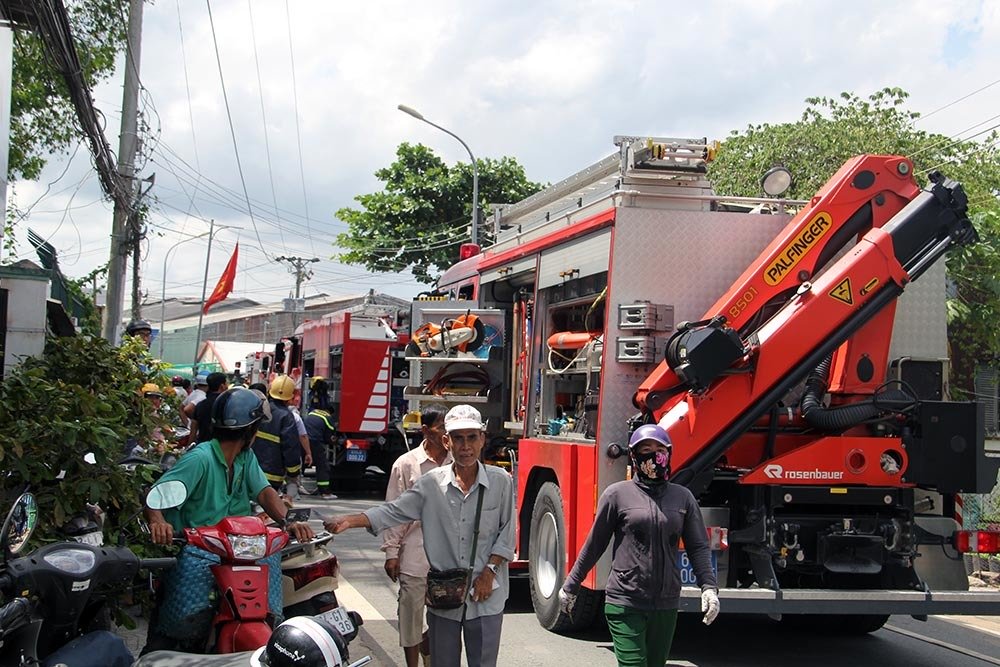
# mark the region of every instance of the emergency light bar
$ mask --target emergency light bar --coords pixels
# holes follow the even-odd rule
[[[964,553],[996,553],[1000,552],[1000,531],[982,530],[965,530],[961,531],[956,531],[953,536],[953,542],[957,551]]]

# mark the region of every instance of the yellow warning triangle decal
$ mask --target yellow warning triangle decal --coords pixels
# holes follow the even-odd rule
[[[850,279],[845,277],[829,294],[831,297],[848,305],[854,305],[851,289]]]

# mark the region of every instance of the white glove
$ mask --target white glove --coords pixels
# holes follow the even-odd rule
[[[720,608],[720,603],[717,592],[711,588],[702,592],[701,599],[701,610],[705,612],[703,619],[703,623],[707,625],[712,624],[719,614]]]
[[[577,601],[577,594],[568,592],[561,588],[558,592],[559,603],[561,611],[571,618]]]

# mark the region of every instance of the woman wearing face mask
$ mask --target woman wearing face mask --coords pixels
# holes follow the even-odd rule
[[[629,447],[633,473],[632,479],[613,484],[606,489],[599,500],[594,523],[576,562],[559,594],[563,611],[571,616],[581,582],[601,556],[613,538],[613,565],[606,587],[605,613],[620,667],[663,667],[668,657],[675,627],[681,586],[676,556],[681,538],[702,589],[702,606],[705,624],[713,623],[719,611],[716,577],[711,566],[711,555],[705,527],[697,502],[688,488],[669,483],[671,442],[667,432],[658,425],[650,424],[639,427],[630,438]]]

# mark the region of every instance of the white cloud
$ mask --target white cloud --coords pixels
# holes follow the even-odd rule
[[[332,255],[331,239],[344,228],[332,215],[359,194],[379,188],[372,172],[391,162],[401,141],[423,142],[449,161],[469,159],[460,145],[448,136],[395,110],[398,103],[409,104],[465,139],[478,157],[515,156],[534,180],[557,181],[611,152],[615,133],[720,138],[751,123],[795,121],[808,97],[852,91],[864,96],[883,86],[899,86],[912,93],[910,108],[925,113],[952,104],[919,123],[925,129],[950,135],[1000,113],[1000,84],[953,105],[957,99],[1000,78],[1000,4],[973,0],[806,3],[783,0],[703,3],[528,1],[470,3],[450,0],[368,3],[290,1],[296,85],[294,89],[284,2],[252,4],[262,91],[258,84],[247,2],[214,0],[212,7],[221,60],[247,188],[253,200],[260,237],[271,254]],[[284,297],[293,282],[283,266],[266,265],[246,213],[205,4],[162,0],[145,8],[142,78],[157,111],[149,117],[160,142],[141,175],[156,172],[154,228],[145,262],[144,287],[158,294],[165,251],[185,234],[200,234],[208,225],[185,214],[245,228],[239,235],[243,258],[236,293],[266,300]],[[82,148],[67,172],[35,208],[26,224],[53,240],[70,275],[82,275],[107,260],[111,214],[100,195],[87,152]],[[372,286],[404,297],[420,289],[396,274],[366,277],[360,269],[323,261],[306,292],[360,292]],[[167,281],[167,294],[198,294],[206,244],[200,240],[182,244],[173,255]],[[109,125],[106,135],[117,151],[121,74],[94,93]],[[22,208],[38,198],[65,167],[66,157],[53,159],[39,183],[19,183],[16,190]],[[226,231],[213,252],[210,282],[221,272],[237,234]],[[303,194],[295,119],[296,88],[307,201]],[[263,97],[271,162],[269,175],[261,107]],[[283,230],[276,229],[271,190],[272,179]]]

